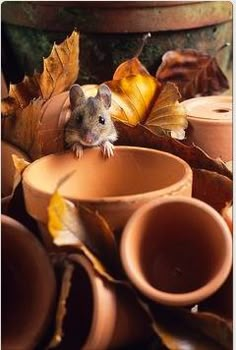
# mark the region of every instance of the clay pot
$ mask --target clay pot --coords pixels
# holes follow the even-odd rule
[[[2,212],[6,212],[10,201],[13,188],[14,180],[15,169],[14,164],[12,158],[12,154],[14,154],[19,157],[23,158],[27,161],[30,161],[28,156],[23,152],[19,149],[12,145],[6,142],[2,141],[1,142],[1,184],[2,198],[1,202],[2,206]]]
[[[53,309],[56,295],[56,285],[54,273],[48,257],[42,246],[31,233],[20,223],[9,217],[1,215],[2,229],[2,349],[5,350],[19,349],[30,350],[35,348],[46,331],[53,314]]]
[[[116,285],[101,278],[94,270],[90,262],[83,256],[75,255],[71,255],[70,259],[74,261],[75,270],[73,275],[71,289],[67,303],[67,313],[64,323],[64,337],[61,345],[59,349],[67,349],[100,350],[117,348],[147,339],[150,334],[151,329],[148,323],[146,315],[141,309],[131,292],[123,287]]]
[[[121,243],[121,254],[122,262],[127,274],[136,287],[146,296],[158,303],[167,305],[180,306],[193,305],[213,294],[224,282],[229,274],[232,264],[232,239],[231,234],[224,220],[212,207],[197,199],[182,197],[169,197],[150,202],[136,211],[128,222],[123,232]]]
[[[187,133],[187,139],[204,150],[211,158],[220,158],[225,161],[229,161],[232,160],[232,96],[207,96],[205,97],[199,97],[186,100],[182,102],[182,103],[186,110],[188,116],[189,126]]]
[[[76,204],[81,203],[95,210],[105,217],[113,230],[121,230],[132,213],[143,204],[152,199],[169,195],[180,195],[191,196],[192,184],[192,171],[188,164],[181,159],[171,154],[155,150],[136,147],[118,146],[115,150],[115,156],[105,160],[99,148],[86,149],[81,160],[76,159],[72,152],[48,155],[30,164],[23,173],[23,188],[27,211],[34,218],[41,223],[47,224],[48,218],[47,209],[50,198],[59,180],[74,170],[76,170],[67,181],[60,186],[60,194]]]
[[[5,1],[2,7],[2,34],[3,68],[8,80],[15,82],[20,81],[25,72],[33,72],[35,68],[40,71],[42,64],[42,57],[48,55],[53,42],[61,42],[77,27],[81,34],[80,39],[80,65],[79,82],[84,84],[91,83],[100,83],[111,79],[114,72],[118,65],[127,59],[133,58],[141,44],[143,34],[151,32],[152,36],[141,54],[140,58],[152,75],[154,75],[160,63],[162,55],[168,50],[191,48],[203,51],[214,55],[217,49],[227,42],[232,42],[232,3],[228,1],[108,1],[92,1],[28,2],[16,2],[12,3]],[[231,57],[231,48],[217,54],[217,59],[222,69],[226,69]]]

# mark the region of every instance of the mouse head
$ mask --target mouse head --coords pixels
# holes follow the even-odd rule
[[[81,143],[86,146],[97,145],[101,142],[101,139],[106,137],[108,132],[109,132],[112,121],[108,110],[111,105],[111,92],[108,86],[104,84],[100,85],[97,92],[97,96],[86,98],[86,97],[81,87],[77,84],[72,86],[69,93],[71,109],[72,110],[71,119],[69,126],[71,128],[76,129]]]

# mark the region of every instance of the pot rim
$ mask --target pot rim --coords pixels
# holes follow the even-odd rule
[[[123,231],[121,241],[120,250],[121,260],[124,268],[127,274],[130,279],[142,293],[151,299],[161,304],[173,306],[185,306],[198,303],[200,301],[208,297],[218,290],[227,278],[230,272],[232,264],[232,235],[225,221],[216,210],[204,202],[196,198],[180,196],[170,197],[157,199],[145,204],[136,211],[129,219]],[[132,227],[140,215],[147,213],[151,209],[169,202],[178,203],[182,202],[193,205],[206,212],[214,219],[221,228],[225,239],[226,251],[228,252],[222,265],[214,277],[205,285],[191,292],[175,294],[177,293],[170,293],[161,291],[151,286],[144,277],[137,274],[136,268],[132,264],[130,260],[129,247],[131,243]]]
[[[192,116],[190,111],[188,115],[187,107],[192,101],[196,100],[196,97],[195,98],[191,98],[183,101],[180,103],[183,105],[186,110],[187,119],[191,122],[192,120],[194,123],[203,124],[217,124],[229,126],[232,125],[233,117],[228,119],[222,119],[204,118],[193,116]],[[232,104],[232,108],[233,107],[233,103],[232,96],[230,95],[220,95],[216,96],[203,96],[197,97],[198,100],[210,99],[213,101],[219,99],[219,97],[221,97],[227,100],[228,100],[228,102]]]
[[[126,146],[115,146],[115,151],[118,150],[124,151],[128,150],[141,151],[145,152],[152,153],[160,154],[166,157],[174,159],[178,163],[183,164],[184,173],[183,177],[178,181],[171,185],[158,190],[129,195],[119,196],[104,197],[94,198],[86,198],[80,199],[77,197],[69,196],[65,196],[65,198],[74,202],[78,202],[85,203],[89,202],[93,204],[96,203],[114,203],[122,201],[124,202],[133,201],[140,199],[145,195],[145,197],[150,198],[157,194],[160,196],[166,194],[166,189],[169,192],[175,192],[181,188],[186,186],[186,182],[189,182],[192,178],[192,172],[191,168],[187,162],[180,158],[170,153],[161,151],[155,149],[142,147]],[[23,172],[23,187],[27,187],[31,189],[38,194],[36,195],[44,197],[44,196],[53,195],[54,192],[44,191],[39,188],[35,188],[31,183],[29,174],[31,167],[43,160],[47,157],[51,157],[58,156],[71,153],[70,151],[47,155],[47,156],[38,159],[30,164]],[[83,152],[87,152],[92,150],[101,151],[97,148],[90,148],[92,149],[87,149]]]
[[[93,312],[91,324],[89,332],[86,338],[85,342],[82,346],[82,350],[86,350],[102,348],[107,348],[111,339],[110,335],[112,334],[112,331],[115,327],[115,317],[111,318],[107,324],[107,311],[104,312],[104,310],[111,310],[115,311],[114,314],[116,314],[117,302],[116,303],[115,291],[114,287],[106,281],[107,282],[103,281],[101,277],[97,274],[93,267],[91,262],[85,256],[77,254],[70,254],[69,257],[70,260],[78,264],[83,268],[86,273],[90,283],[92,291],[93,299]],[[100,298],[101,293],[106,293],[106,308],[104,308],[104,304],[101,305]],[[100,330],[100,326],[101,324],[106,327],[106,334],[109,334],[106,340],[104,334]]]

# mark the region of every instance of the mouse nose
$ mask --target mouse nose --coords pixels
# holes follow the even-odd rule
[[[92,144],[94,141],[94,136],[89,130],[84,136],[84,141],[89,144]]]

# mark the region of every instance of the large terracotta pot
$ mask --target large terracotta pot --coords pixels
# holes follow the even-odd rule
[[[143,204],[155,198],[180,195],[191,196],[192,186],[192,172],[190,166],[181,159],[171,154],[151,149],[123,146],[116,146],[114,157],[105,160],[99,148],[86,149],[83,157],[79,160],[70,152],[45,156],[30,164],[23,173],[23,186],[26,205],[28,213],[39,222],[46,225],[48,220],[47,208],[52,194],[59,180],[74,170],[73,174],[65,183],[60,186],[60,193],[66,198],[77,204],[81,203],[95,210],[105,217],[112,229],[119,231],[123,228],[132,213]]]
[[[151,332],[146,315],[136,301],[132,293],[123,287],[114,284],[103,279],[97,274],[89,261],[83,256],[75,255],[71,255],[70,258],[74,263],[75,268],[72,280],[71,290],[66,304],[67,312],[63,326],[64,336],[59,349],[71,349],[94,350],[117,349],[123,346],[141,342],[147,339]]]
[[[39,241],[22,225],[10,217],[2,215],[1,220],[2,248],[2,340],[2,350],[8,350],[17,349],[34,350],[45,333],[54,314],[54,306],[56,299],[56,283],[53,269],[46,253]]]
[[[158,303],[167,305],[180,306],[193,305],[207,298],[219,289],[229,275],[232,264],[232,237],[227,225],[219,213],[202,201],[193,198],[179,197],[169,197],[150,202],[138,209],[129,220],[122,234],[121,247],[121,257],[123,265],[129,278],[144,295]]]
[[[226,162],[232,160],[232,106],[232,96],[205,96],[203,97],[197,97],[183,101],[182,104],[185,108],[188,117],[189,127],[187,131],[187,137],[188,141],[193,143],[203,149],[207,154],[213,158],[220,158]]]
[[[140,57],[142,61],[154,75],[160,63],[162,55],[168,50],[191,48],[202,50],[208,53],[213,53],[227,42],[232,42],[232,4],[228,1],[122,1],[118,2],[108,1],[87,1],[33,2],[25,1],[23,2],[4,2],[2,8],[3,34],[3,67],[8,81],[19,81],[25,72],[30,73],[37,69],[41,69],[41,58],[47,56],[54,41],[61,42],[76,27],[81,33],[80,68],[79,83],[99,83],[103,81],[110,80],[117,66],[123,61],[134,56],[140,46],[141,40],[144,33],[151,32],[152,36]],[[226,69],[230,58],[231,50],[226,50],[217,55],[221,68]]]

